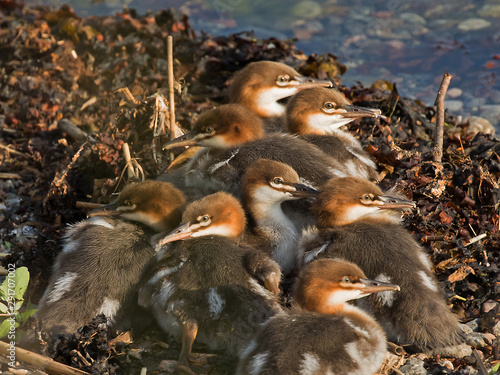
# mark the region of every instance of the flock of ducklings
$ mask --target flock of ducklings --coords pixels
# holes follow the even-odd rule
[[[354,137],[339,127],[359,117],[381,117],[380,110],[353,106],[328,82],[305,77],[284,64],[266,61],[249,64],[235,75],[229,90],[229,103],[203,113],[190,132],[164,145],[165,149],[190,146],[187,152],[197,151],[186,164],[153,180],[127,185],[114,203],[88,213],[90,218],[69,227],[37,314],[43,330],[55,337],[74,333],[98,314],[105,314],[109,323],[125,330],[150,313],[162,329],[181,343],[177,372],[195,373],[189,359],[194,341],[238,360],[236,374],[374,374],[384,361],[388,340],[412,350],[445,355],[465,346],[460,323],[448,308],[424,251],[401,223],[401,211],[414,208],[414,203],[395,193],[383,193],[374,182],[378,177],[376,165]],[[286,107],[278,101],[290,96]],[[285,293],[291,303],[283,304]]]

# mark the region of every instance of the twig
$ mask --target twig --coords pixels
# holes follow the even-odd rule
[[[479,241],[487,236],[486,232],[473,238],[466,242],[465,246],[468,246],[474,243]]]
[[[87,140],[85,143],[83,143],[73,157],[70,163],[63,172],[60,177],[55,177],[50,186],[49,191],[45,198],[44,197],[43,206],[47,203],[49,198],[57,193],[56,188],[62,186],[62,190],[61,194],[66,194],[67,186],[63,186],[65,182],[67,174],[81,154],[88,142]]]
[[[21,179],[22,177],[21,175],[14,173],[0,173],[0,179]]]
[[[67,134],[70,137],[76,141],[84,141],[88,139],[89,137],[87,134],[70,121],[66,119],[63,119],[58,122],[57,126],[62,132]]]
[[[452,75],[448,73],[445,73],[442,80],[437,96],[436,100],[434,105],[437,107],[436,124],[435,140],[434,157],[434,161],[441,164],[443,152],[444,121],[444,101],[445,97]]]
[[[405,354],[405,351],[402,346],[396,344],[388,341],[387,346],[388,351],[396,355],[400,356]]]
[[[16,361],[21,361],[37,367],[50,374],[57,375],[76,375],[89,374],[81,370],[70,367],[61,363],[55,361],[50,358],[46,357],[19,347],[15,347],[15,357]],[[10,344],[0,341],[0,354],[7,357],[11,355],[10,348]]]
[[[130,91],[128,87],[124,87],[117,90],[114,92],[116,93],[118,92],[123,93],[127,100],[135,105],[137,105],[141,104],[141,101],[135,98]]]
[[[173,58],[173,39],[172,35],[167,35],[167,46],[168,68],[168,75],[169,97],[169,106],[170,114],[169,118],[170,122],[170,131],[169,138],[170,140],[174,139],[174,130],[176,126],[175,121],[175,109],[174,86],[174,81]],[[170,153],[170,160],[174,160],[174,154],[172,150]]]
[[[477,349],[475,348],[473,348],[473,354],[480,368],[482,375],[488,375],[488,373],[489,373],[484,364],[480,355],[479,354]]]
[[[103,206],[103,204],[89,202],[77,201],[76,203],[76,207],[79,208],[90,209],[94,209],[99,208]]]
[[[124,143],[122,147],[123,153],[126,163],[127,167],[127,171],[128,179],[130,179],[137,176],[136,175],[133,166],[131,162],[131,157],[130,150],[128,144],[129,143]]]
[[[0,143],[0,148],[7,150],[10,153],[17,154],[15,155],[20,155],[24,157],[26,157],[28,156],[18,151],[13,149],[8,145],[7,146]]]

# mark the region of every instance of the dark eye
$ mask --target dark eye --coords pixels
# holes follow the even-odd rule
[[[277,84],[282,86],[287,84],[290,80],[290,77],[287,75],[280,75],[277,80]]]
[[[351,283],[351,281],[350,277],[345,276],[345,277],[342,278],[342,283],[346,283],[347,284]]]
[[[275,177],[272,181],[273,184],[278,185],[282,185],[283,183],[283,182],[282,178],[278,177]]]
[[[323,106],[325,110],[332,110],[336,107],[335,106],[334,104],[330,102],[328,102],[324,103],[324,106]]]
[[[372,199],[371,195],[367,194],[366,194],[364,195],[363,196],[363,200],[370,201]]]
[[[200,220],[201,223],[206,223],[210,221],[210,217],[207,215],[203,215]]]
[[[130,200],[125,200],[124,203],[124,205],[128,206],[132,206],[135,204]]]
[[[208,127],[205,129],[205,133],[210,134],[214,132],[214,128],[212,127]]]

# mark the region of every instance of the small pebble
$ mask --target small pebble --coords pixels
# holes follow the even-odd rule
[[[478,14],[482,17],[487,17],[500,18],[500,4],[486,4],[478,10]]]
[[[407,22],[411,23],[415,23],[422,24],[422,25],[426,24],[426,19],[421,16],[417,14],[413,13],[401,13],[399,17],[401,19]]]
[[[445,108],[449,110],[450,111],[462,111],[464,106],[462,101],[458,100],[445,100]]]
[[[449,370],[454,370],[454,366],[451,361],[447,360],[442,360],[438,362],[439,365]]]
[[[458,27],[461,31],[473,31],[482,29],[487,28],[491,26],[491,22],[488,21],[483,19],[477,18],[472,18],[464,21],[459,24]]]
[[[452,88],[447,91],[447,96],[452,98],[456,98],[462,95],[462,90],[458,88]]]
[[[428,373],[426,369],[424,367],[424,363],[422,360],[415,358],[410,358],[405,364],[398,369],[400,372],[406,375],[427,375]]]
[[[322,9],[321,5],[314,1],[306,0],[299,3],[292,8],[292,12],[295,16],[299,16],[306,19],[313,19],[317,17],[322,13]]]
[[[489,300],[485,302],[484,302],[482,306],[482,309],[484,313],[487,313],[495,308],[499,305],[499,303],[493,300]]]

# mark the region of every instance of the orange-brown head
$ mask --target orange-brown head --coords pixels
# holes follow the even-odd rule
[[[244,232],[246,221],[244,211],[237,199],[225,192],[218,192],[191,203],[186,208],[182,217],[182,224],[160,240],[158,244],[163,245],[170,242],[192,238],[217,235],[234,238],[238,237]]]
[[[308,264],[302,269],[294,287],[294,297],[297,303],[303,308],[310,311],[326,314],[332,314],[342,309],[344,303],[350,300],[361,298],[373,293],[387,291],[400,290],[398,285],[367,279],[362,270],[355,264],[347,261],[328,259],[319,259]]]
[[[145,224],[159,232],[170,230],[179,224],[185,203],[185,198],[181,191],[169,183],[160,181],[149,180],[143,182],[128,184],[122,191],[115,202],[104,206],[89,212],[88,217],[101,216],[113,216],[120,217]]]
[[[301,183],[298,175],[294,169],[288,165],[283,163],[267,159],[259,159],[246,170],[242,180],[243,202],[248,205],[251,202],[257,202],[272,205],[281,203],[286,200],[299,199],[299,198],[316,196],[319,192]]]
[[[382,112],[378,109],[368,108],[351,105],[349,101],[337,90],[318,87],[302,90],[289,99],[286,109],[286,124],[288,132],[295,134],[326,134],[358,118],[365,117],[379,117]]]
[[[162,148],[169,149],[176,147],[189,146],[197,145],[197,146],[217,148],[229,148],[247,142],[258,139],[263,138],[265,134],[261,119],[250,110],[244,106],[237,104],[227,104],[207,111],[202,114],[193,127],[192,131],[167,143]]]
[[[283,116],[285,107],[278,103],[279,100],[293,95],[301,89],[318,86],[332,87],[332,83],[328,81],[311,78],[300,75],[296,70],[284,64],[270,61],[261,61],[251,63],[234,75],[233,80],[229,88],[229,98],[231,102],[245,105],[261,117],[270,117]]]
[[[319,229],[342,225],[346,225],[363,218],[372,217],[383,217],[395,221],[390,211],[395,210],[411,209],[415,207],[415,203],[402,197],[393,194],[389,195],[384,194],[379,187],[370,181],[359,178],[351,177],[346,177],[342,178],[334,178],[329,181],[322,187],[321,192],[313,207]]]

